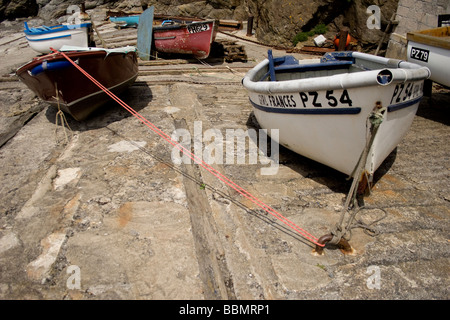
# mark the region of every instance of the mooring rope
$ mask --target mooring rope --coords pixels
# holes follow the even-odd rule
[[[363,229],[366,234],[372,233],[371,234],[376,235],[377,231],[371,227],[371,226],[385,217],[379,219],[369,224],[368,225],[360,221],[354,222],[355,219],[360,210],[366,209],[364,206],[356,210],[355,206],[357,194],[357,186],[360,182],[364,174],[367,178],[367,173],[365,169],[368,155],[372,147],[377,132],[383,120],[383,116],[386,110],[386,107],[382,107],[380,102],[378,102],[367,118],[366,123],[366,144],[352,173],[353,181],[345,202],[339,221],[331,232],[333,239],[328,243],[333,244],[337,244],[344,237],[348,242],[349,238],[347,234],[351,235],[351,229],[359,227]],[[344,227],[344,219],[347,213],[349,214],[346,225]],[[369,179],[366,178],[369,190],[371,188]],[[379,209],[381,210],[387,215],[384,209]]]
[[[67,144],[69,141],[65,128],[66,125],[71,134],[71,137],[73,137],[73,132],[69,125],[65,116],[60,107],[60,103],[59,94],[57,86],[57,83],[55,83],[56,98],[57,102],[57,106],[58,110],[55,117],[55,140],[57,144],[59,143],[57,138],[58,122],[59,124],[58,118],[60,121],[62,126],[66,141]]]
[[[192,159],[197,164],[204,168],[213,175],[252,202],[297,232],[306,239],[319,246],[324,248],[324,244],[317,243],[319,239],[314,236],[283,216],[275,210],[232,181],[231,180],[199,158],[193,153],[185,148],[179,143],[175,141],[168,135],[140,114],[125,103],[78,65],[63,52],[59,51],[59,53],[81,72],[84,75],[120,105],[128,111],[145,125],[169,143]]]

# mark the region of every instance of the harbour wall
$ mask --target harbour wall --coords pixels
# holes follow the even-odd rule
[[[394,20],[398,21],[398,23],[394,28],[393,32],[391,33],[386,53],[386,57],[405,60],[406,58],[407,45],[406,34],[410,32],[418,31],[438,27],[438,15],[450,14],[450,0],[399,0],[397,11]]]

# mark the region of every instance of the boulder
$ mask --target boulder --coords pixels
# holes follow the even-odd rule
[[[123,1],[113,0],[0,0],[0,19],[13,19],[17,17],[25,17],[37,15],[46,22],[55,21],[66,14],[66,10],[69,5],[79,5],[84,2],[87,9],[102,8],[129,11],[135,11],[153,5],[156,13],[168,15],[246,21],[249,16],[253,16],[253,24],[256,37],[258,41],[272,45],[292,46],[295,35],[300,32],[308,32],[319,24],[325,24],[331,32],[328,37],[334,36],[334,33],[344,27],[348,28],[352,37],[356,38],[360,43],[369,47],[377,44],[380,40],[393,12],[396,12],[399,0],[302,0],[295,1],[289,0],[127,0]],[[375,3],[381,10],[381,29],[371,29],[367,27],[367,21],[371,14],[367,12],[367,8]]]
[[[7,19],[10,20],[14,20],[15,18],[33,16],[37,14],[38,10],[38,6],[35,0],[0,0],[0,21]]]

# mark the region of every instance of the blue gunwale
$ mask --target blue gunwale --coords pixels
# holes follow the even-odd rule
[[[361,108],[357,107],[337,108],[313,108],[315,109],[309,108],[281,108],[267,107],[259,105],[255,103],[250,99],[251,104],[257,109],[267,112],[275,113],[294,114],[323,114],[321,115],[328,114],[339,115],[358,114],[361,112]]]
[[[401,109],[409,107],[419,102],[420,102],[423,97],[421,96],[414,99],[404,102],[396,104],[390,105],[387,107],[387,111],[389,112],[393,112]]]
[[[39,35],[50,34],[63,31],[80,29],[83,28],[87,28],[91,27],[91,23],[87,23],[68,25],[61,25],[51,26],[49,27],[44,25],[39,27],[29,28],[26,22],[24,23],[25,27],[24,33],[27,35]]]
[[[72,36],[69,33],[68,35],[64,35],[52,37],[47,38],[35,39],[31,39],[27,37],[25,38],[29,41],[45,41],[58,39],[70,37]]]

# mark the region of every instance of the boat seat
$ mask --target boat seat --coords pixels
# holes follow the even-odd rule
[[[272,50],[268,50],[269,71],[261,77],[259,81],[263,81],[265,79],[270,76],[271,81],[276,81],[276,73],[304,72],[311,71],[333,70],[340,69],[344,69],[349,67],[354,63],[353,59],[351,60],[331,60],[323,61],[319,63],[311,64],[299,64],[297,59],[292,56],[286,56],[278,58],[273,58],[272,54]]]
[[[44,25],[37,27],[29,28],[27,23],[25,21],[25,30],[32,32],[38,32],[47,31],[51,31],[54,30],[50,27],[44,26]]]

